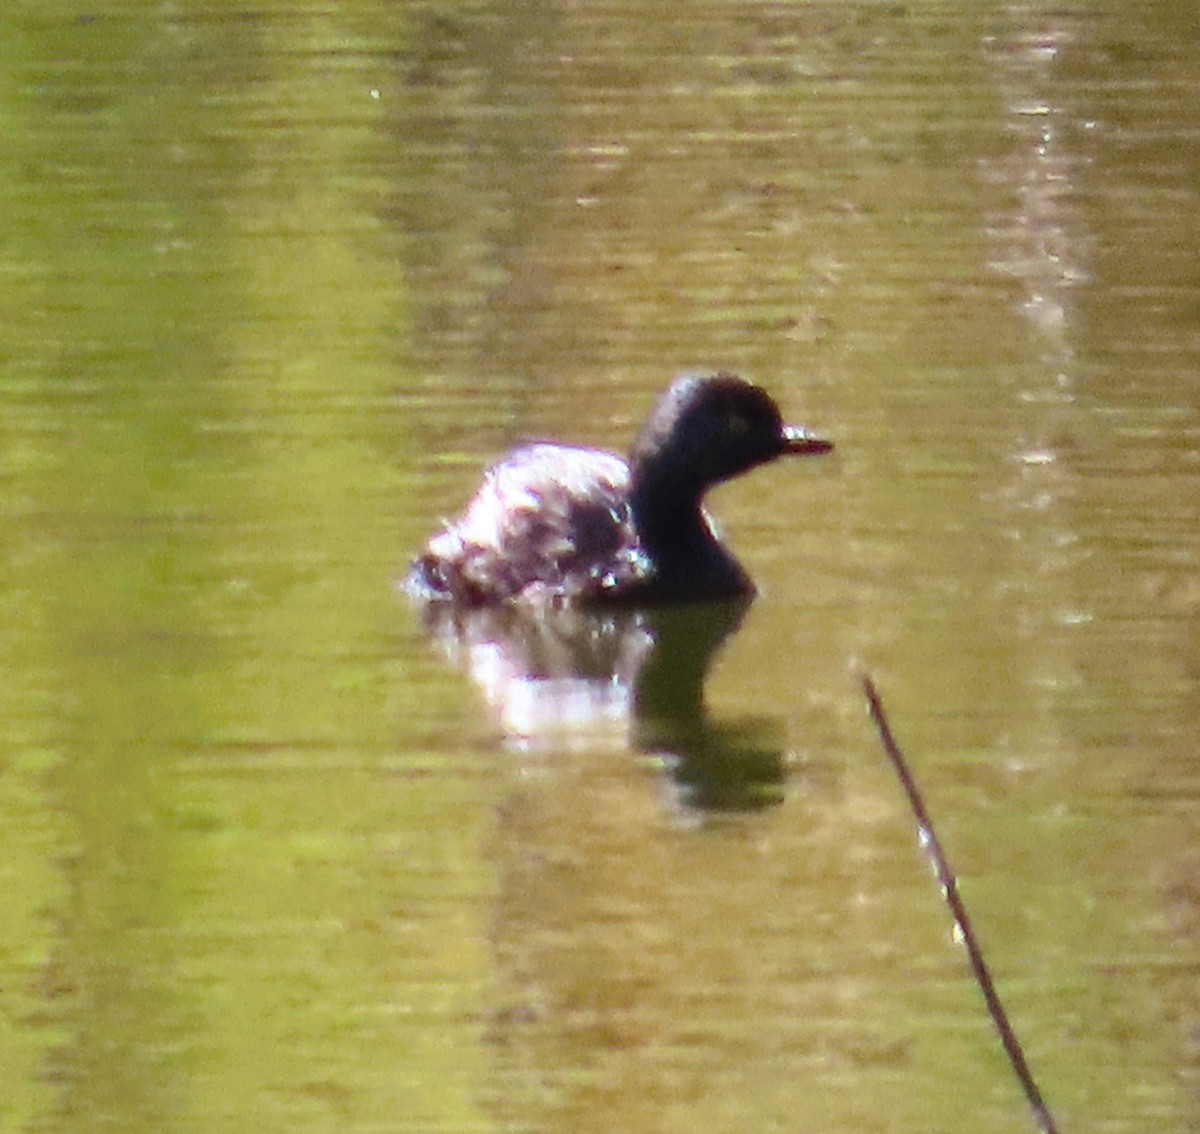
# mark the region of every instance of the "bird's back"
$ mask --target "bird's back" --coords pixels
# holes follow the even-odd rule
[[[585,601],[635,591],[646,582],[651,568],[638,540],[629,505],[629,468],[623,459],[602,451],[540,443],[514,451],[487,472],[485,482],[460,519],[434,537],[409,574],[408,588],[420,597],[479,605],[515,599]]]

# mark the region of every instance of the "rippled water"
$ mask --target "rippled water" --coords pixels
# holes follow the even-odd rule
[[[20,5],[2,15],[0,353],[0,841],[7,917],[0,919],[0,1113],[8,1130],[932,1131],[1031,1128],[866,715],[854,670],[874,673],[926,793],[1028,1057],[1065,1131],[1192,1130],[1200,1121],[1200,633],[1200,323],[1197,23],[1179,4],[1030,4],[698,3],[678,12],[648,3],[357,3],[334,6]],[[621,449],[661,386],[680,370],[713,366],[743,371],[839,444],[830,461],[761,470],[715,493],[712,506],[762,592],[753,606],[551,626],[426,626],[394,586],[410,554],[469,497],[483,466],[517,439],[544,436]]]

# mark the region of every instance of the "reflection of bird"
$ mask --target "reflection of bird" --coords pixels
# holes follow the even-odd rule
[[[531,607],[520,603],[465,608],[449,603],[429,603],[422,608],[423,623],[450,660],[466,670],[482,692],[508,749],[532,755],[624,747],[653,756],[661,774],[660,783],[673,806],[688,810],[742,811],[780,802],[785,770],[775,720],[710,720],[703,698],[704,680],[715,653],[739,625],[752,600],[747,596],[727,601],[664,607]]]
[[[782,456],[824,454],[833,444],[785,423],[769,394],[732,374],[677,379],[659,400],[635,440],[628,461],[606,452],[544,443],[517,449],[487,472],[486,481],[461,518],[434,537],[410,570],[406,587],[418,598],[478,606],[517,600],[537,602],[651,602],[711,599],[754,592],[749,577],[717,538],[701,501],[709,487]]]
[[[614,743],[627,744],[637,678],[655,641],[644,610],[631,606],[601,610],[572,607],[535,609],[515,604],[461,608],[449,603],[428,603],[422,610],[424,624],[450,661],[466,670],[482,692],[508,745],[522,750],[579,749]]]

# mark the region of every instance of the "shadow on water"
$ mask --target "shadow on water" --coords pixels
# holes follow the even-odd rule
[[[449,659],[470,673],[497,719],[507,744],[521,750],[575,749],[619,741],[660,761],[664,770],[663,787],[672,804],[686,811],[751,811],[779,803],[783,796],[784,768],[777,721],[762,718],[710,719],[704,700],[704,679],[719,648],[739,627],[751,601],[747,599],[664,608],[527,610],[509,607],[457,610],[436,603],[424,609],[424,623]]]

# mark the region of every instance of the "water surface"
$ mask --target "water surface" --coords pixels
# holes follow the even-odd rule
[[[701,2],[669,17],[649,2],[87,7],[62,0],[1,15],[4,236],[0,242],[0,542],[0,826],[7,914],[0,929],[0,1115],[11,1130],[286,1130],[1008,1131],[1029,1123],[865,715],[853,667],[873,672],[924,786],[1029,1058],[1065,1130],[1186,1131],[1200,1124],[1199,848],[1200,311],[1195,20],[1172,3],[1028,5]],[[409,554],[470,495],[482,467],[517,439],[548,436],[620,449],[665,381],[697,366],[734,368],[771,388],[788,414],[836,437],[835,459],[761,470],[715,494],[712,506],[762,592],[714,651],[692,714],[641,712],[616,697],[591,726],[535,733],[430,632],[394,587]],[[673,752],[689,720],[704,751],[757,772],[750,793],[704,792]],[[669,649],[655,681],[690,673]]]

